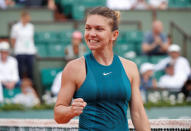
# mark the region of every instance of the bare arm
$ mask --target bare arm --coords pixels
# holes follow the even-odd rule
[[[155,36],[155,43],[160,46],[160,50],[163,52],[167,52],[169,45],[169,43],[168,42],[164,42],[159,36]]]
[[[144,43],[142,45],[142,50],[145,54],[146,53],[154,49],[154,47],[155,49],[157,45],[154,41],[152,44]]]
[[[152,44],[144,43],[142,45],[142,50],[145,54],[146,53],[152,50],[158,46],[160,46],[160,50],[163,52],[167,52],[169,46],[168,42],[163,42],[159,36],[155,36],[155,39],[153,43]]]
[[[130,110],[132,121],[136,130],[139,131],[149,131],[150,129],[150,125],[146,114],[144,109],[143,104],[141,97],[139,88],[140,82],[140,80],[138,70],[135,64],[131,67],[133,68],[132,79],[131,86],[132,84],[132,95],[130,103]]]
[[[154,79],[153,78],[152,83],[153,88],[155,88],[156,90],[157,86],[157,81],[158,80]]]
[[[130,61],[120,57],[121,60],[123,64],[127,75],[131,83],[132,94],[130,104],[130,111],[133,124],[136,130],[137,131],[150,131],[150,125],[144,109],[143,104],[140,93],[139,88],[140,81],[139,74],[136,64]],[[132,70],[129,70],[130,69]]]
[[[167,42],[163,43],[162,41],[160,44],[161,49],[163,52],[167,52],[168,51],[168,47],[171,45]]]
[[[76,92],[76,64],[71,62],[65,67],[65,68],[62,74],[62,79],[61,88],[59,92],[56,104],[54,108],[54,118],[57,123],[65,123],[69,122],[72,118],[81,114],[83,110],[83,109],[86,105],[86,101],[85,103],[82,98],[75,99],[72,101],[72,100],[75,90]],[[71,100],[72,102],[71,104]]]
[[[16,39],[15,38],[11,38],[11,47],[14,48],[15,46]]]
[[[3,85],[5,85],[5,87],[9,89],[13,89],[15,87],[16,83],[17,82],[12,81],[10,82],[2,82]]]

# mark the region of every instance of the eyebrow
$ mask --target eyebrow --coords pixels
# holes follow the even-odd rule
[[[106,27],[103,25],[93,25],[85,24],[85,26],[89,26],[98,27]]]

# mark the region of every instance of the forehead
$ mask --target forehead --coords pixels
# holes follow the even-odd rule
[[[30,18],[30,15],[24,15],[22,16],[20,17],[22,18]]]
[[[86,25],[99,26],[106,26],[110,24],[108,23],[112,20],[111,19],[100,15],[88,15],[86,21],[85,25],[86,23]]]

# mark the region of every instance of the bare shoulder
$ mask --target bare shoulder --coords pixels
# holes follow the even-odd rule
[[[75,77],[76,76],[84,70],[85,70],[85,59],[82,55],[82,57],[72,60],[66,64],[66,65],[62,74],[63,75],[69,77]]]
[[[73,71],[76,72],[74,71],[79,71],[80,69],[84,67],[85,63],[85,59],[82,55],[82,57],[69,61],[65,67],[64,70],[69,70],[73,72]]]
[[[133,62],[133,61],[126,59],[122,57],[119,57],[124,69],[125,69],[126,73],[130,80],[131,82],[133,80],[134,76],[134,75],[138,73],[138,71],[136,63]]]
[[[136,69],[137,67],[136,63],[133,62],[133,61],[126,59],[122,57],[119,57],[124,67],[131,68],[132,69]]]

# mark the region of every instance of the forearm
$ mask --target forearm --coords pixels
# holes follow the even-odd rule
[[[140,79],[138,69],[136,65],[133,72],[132,70],[132,76],[133,78],[131,82],[132,88],[131,86],[132,91],[131,91],[132,93],[131,100],[129,104],[130,104],[130,111],[133,124],[136,130],[137,131],[150,131],[150,125],[144,109],[143,102],[141,96],[139,86],[140,88]]]
[[[11,47],[14,48],[15,46],[16,39],[15,38],[11,38]]]
[[[72,107],[68,106],[58,105],[60,106],[56,106],[54,109],[54,118],[57,123],[61,124],[62,123],[66,123],[70,121],[74,116],[75,118],[74,114],[71,113],[71,108]]]
[[[138,111],[136,111],[131,114],[132,118],[132,121],[134,126],[136,130],[137,131],[150,131],[150,125],[148,119],[144,110],[144,109],[145,108],[141,109]]]
[[[15,87],[16,83],[17,82],[3,82],[1,83],[7,87],[5,88],[12,89]]]
[[[141,48],[143,48],[143,52],[148,52],[154,49],[154,47],[155,49],[157,45],[153,42],[153,43],[149,45],[149,44],[146,43],[142,45],[144,46]]]
[[[169,44],[167,43],[161,43],[160,46],[162,51],[167,51],[169,46]]]

